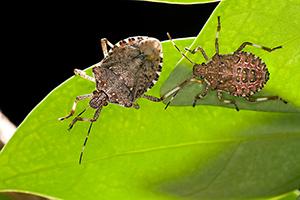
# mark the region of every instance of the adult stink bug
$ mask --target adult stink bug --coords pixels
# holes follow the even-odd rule
[[[205,97],[210,90],[216,90],[218,99],[225,104],[233,104],[238,112],[239,109],[234,99],[225,99],[222,93],[228,93],[229,95],[242,97],[251,102],[258,102],[272,100],[280,100],[285,103],[288,103],[278,96],[254,97],[254,94],[262,89],[269,79],[270,74],[264,62],[258,57],[251,53],[242,51],[247,45],[253,46],[269,52],[282,48],[282,46],[271,48],[251,43],[252,42],[244,42],[236,51],[231,54],[219,54],[219,45],[218,38],[221,27],[220,18],[218,15],[218,22],[215,43],[215,47],[216,51],[214,56],[210,60],[208,57],[203,48],[199,46],[195,50],[185,49],[193,54],[200,51],[205,59],[207,63],[197,64],[191,61],[176,45],[169,34],[167,35],[176,49],[187,59],[193,64],[193,73],[192,77],[186,80],[169,92],[164,95],[163,99],[172,96],[167,104],[166,109],[179,91],[187,84],[191,82],[199,83],[204,85],[204,90],[197,94],[194,99],[193,106],[195,106],[197,101]]]
[[[79,101],[86,99],[90,99],[89,106],[96,110],[93,118],[84,118],[80,116],[85,110],[78,114],[72,121],[69,126],[69,131],[77,121],[85,121],[91,123],[80,154],[79,163],[81,163],[82,158],[92,125],[98,118],[102,108],[110,103],[118,104],[125,107],[133,107],[137,109],[140,107],[136,102],[137,99],[141,97],[156,102],[160,101],[162,99],[144,94],[147,90],[151,88],[158,79],[162,66],[162,47],[160,41],[154,38],[143,36],[138,36],[136,37],[131,37],[120,41],[114,45],[104,38],[101,41],[102,50],[105,58],[92,69],[94,77],[89,76],[83,71],[77,69],[73,70],[75,74],[80,76],[85,79],[96,83],[96,88],[92,93],[83,95],[77,96],[70,112],[67,116],[59,118],[59,120],[64,120],[72,116],[75,112],[76,106]],[[110,48],[110,50],[107,49],[107,44]]]

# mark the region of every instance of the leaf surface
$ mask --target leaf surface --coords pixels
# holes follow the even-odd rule
[[[78,123],[70,132],[66,131],[71,120],[60,122],[56,119],[68,113],[76,96],[89,93],[94,89],[94,85],[78,77],[72,77],[54,90],[27,116],[13,137],[0,153],[0,191],[16,191],[33,193],[59,199],[156,199],[160,200],[179,199],[265,199],[290,192],[300,187],[300,126],[298,113],[286,112],[259,112],[244,109],[239,112],[219,106],[198,106],[194,109],[190,106],[170,106],[166,111],[163,103],[155,103],[142,99],[138,101],[141,108],[137,110],[124,108],[117,105],[110,105],[104,108],[99,119],[94,125],[85,152],[82,165],[78,164],[79,156],[89,123]],[[239,1],[222,1],[193,45],[203,44],[209,55],[213,55],[213,44],[217,14],[222,16],[222,31],[220,37],[221,53],[233,51],[243,40],[251,40],[256,43],[264,42],[264,45],[276,46],[281,43],[288,52],[278,51],[270,54],[253,49],[268,65],[272,76],[265,92],[275,93],[285,98],[295,107],[299,106],[298,82],[299,78],[297,65],[300,59],[295,53],[300,39],[296,36],[300,20],[285,15],[294,16],[299,6],[296,1],[270,1],[242,1],[246,3],[239,5]],[[268,25],[259,16],[277,16],[282,13],[274,9],[275,5],[280,11],[285,10],[285,14],[275,23],[284,28],[275,29],[275,33],[287,31],[287,35],[291,33],[289,29],[284,30],[287,19],[295,25],[290,40],[273,38],[256,37],[256,32]],[[163,71],[159,80],[149,93],[158,97],[160,88],[176,65],[181,57],[168,41],[163,43],[164,57]],[[265,25],[253,30],[252,23],[247,23],[249,30],[242,28],[241,35],[237,39],[234,28],[230,29],[231,25],[239,24],[244,27],[246,16],[251,19],[253,11],[257,12],[257,23]],[[174,41],[182,49],[193,42],[193,37]],[[175,71],[161,91],[175,86],[181,80],[173,79]],[[77,113],[83,110],[87,105],[88,101],[78,104]],[[275,84],[288,79],[288,74],[292,75],[288,84]],[[183,68],[187,73],[191,73],[191,66],[186,64]],[[88,109],[84,116],[92,116],[94,110]],[[284,74],[277,64],[284,64]],[[187,78],[182,75],[181,79]]]

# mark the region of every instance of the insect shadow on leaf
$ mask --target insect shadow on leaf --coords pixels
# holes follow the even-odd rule
[[[158,79],[162,68],[162,47],[160,41],[155,38],[143,36],[138,36],[136,37],[131,37],[120,41],[114,45],[105,38],[101,39],[101,45],[104,56],[103,60],[92,68],[93,77],[87,75],[84,71],[77,69],[74,70],[75,75],[77,75],[96,84],[96,88],[92,93],[83,95],[77,96],[73,104],[71,111],[64,117],[58,119],[62,121],[74,115],[76,108],[78,102],[86,99],[90,99],[89,106],[95,110],[94,116],[91,118],[80,117],[85,111],[85,109],[75,117],[69,125],[69,129],[70,131],[77,121],[81,121],[90,122],[89,129],[83,144],[79,159],[79,164],[81,164],[84,151],[93,123],[99,118],[102,107],[107,106],[109,102],[126,107],[140,108],[136,101],[139,98],[145,98],[151,101],[158,102],[163,99],[145,94],[155,83]],[[110,48],[109,52],[107,46],[111,47]]]
[[[274,48],[270,48],[249,42],[243,42],[237,50],[230,54],[219,54],[219,34],[221,29],[220,16],[217,17],[218,21],[215,42],[215,55],[210,60],[205,51],[201,46],[199,46],[193,50],[186,48],[185,50],[193,54],[200,52],[206,61],[206,63],[198,64],[195,63],[185,55],[185,53],[180,50],[172,39],[169,33],[167,34],[174,47],[193,65],[193,72],[192,77],[187,79],[171,90],[162,96],[162,99],[170,98],[166,105],[165,109],[169,106],[180,90],[190,83],[194,83],[203,84],[204,89],[197,94],[194,98],[193,107],[197,104],[197,101],[202,99],[207,95],[209,91],[213,90],[217,91],[217,97],[220,102],[233,105],[238,112],[239,108],[234,99],[227,99],[223,96],[225,92],[232,96],[242,97],[250,102],[261,102],[271,100],[279,100],[286,104],[288,102],[277,96],[255,97],[253,95],[262,89],[269,79],[270,74],[264,62],[258,57],[251,53],[242,51],[247,46],[252,46],[270,52],[282,48],[282,46],[278,46]]]

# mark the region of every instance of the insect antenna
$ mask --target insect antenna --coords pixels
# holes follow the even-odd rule
[[[79,159],[79,164],[81,164],[84,151],[85,148],[89,137],[89,133],[90,134],[93,123],[94,122],[97,120],[100,114],[102,107],[99,107],[95,112],[94,117],[90,119],[85,118],[83,121],[87,121],[91,122],[86,136],[84,142],[82,146],[82,148]]]
[[[79,162],[79,164],[81,164],[84,151],[88,138],[93,124],[93,122],[91,122],[89,127],[88,132],[84,141],[80,155]]]
[[[188,61],[194,65],[196,64],[188,58],[179,48],[172,39],[169,33],[167,31],[167,35],[169,39],[172,43],[175,48],[180,52],[183,57],[185,57]]]

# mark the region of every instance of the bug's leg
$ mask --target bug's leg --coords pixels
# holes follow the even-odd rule
[[[207,62],[209,59],[204,49],[200,46],[199,46],[193,50],[188,49],[190,48],[185,48],[185,50],[190,52],[190,53],[194,54],[199,51],[200,51]]]
[[[114,46],[113,44],[109,42],[106,38],[102,38],[101,41],[101,45],[104,57],[107,57],[108,55],[107,45],[111,48],[115,47]]]
[[[245,99],[251,102],[261,102],[271,100],[279,100],[286,104],[288,103],[287,101],[278,96],[272,96],[262,97],[258,97],[248,96],[250,97],[245,97]]]
[[[142,97],[143,98],[147,99],[154,102],[158,102],[162,101],[162,98],[159,98],[154,96],[143,94]]]
[[[196,64],[188,58],[179,48],[172,39],[169,33],[167,33],[167,35],[173,46],[178,50],[180,54],[184,57],[191,63],[194,65]]]
[[[279,46],[272,48],[267,47],[256,44],[249,42],[245,42],[235,51],[238,52],[239,52],[243,50],[247,45],[252,46],[257,48],[261,48],[263,50],[270,52],[274,51],[274,50],[282,48],[282,46]]]
[[[236,100],[224,99],[223,94],[223,92],[221,91],[217,91],[217,96],[219,100],[220,101],[227,104],[233,104],[234,105],[236,110],[239,111],[239,109],[235,101]]]
[[[135,102],[132,104],[132,106],[133,108],[138,109],[140,108],[139,104]]]
[[[218,21],[217,30],[216,34],[215,43],[216,54],[219,54],[219,33],[221,29],[220,16],[217,17]]]
[[[204,83],[202,82],[204,81],[194,78],[190,78],[192,79],[188,79],[184,81],[176,87],[162,96],[161,99],[163,100],[171,96],[171,97],[167,104],[166,105],[165,109],[167,109],[167,108],[170,104],[181,89],[189,83],[192,82],[200,84]]]
[[[86,74],[87,73],[82,70],[76,69],[74,69],[75,76],[76,75],[77,75],[83,78],[92,82],[96,82],[94,77],[92,77]]]
[[[193,103],[193,107],[195,107],[198,100],[202,99],[203,98],[207,95],[209,88],[209,87],[206,83],[204,90],[197,94],[194,99]]]
[[[79,116],[85,111],[85,110],[75,117],[69,125],[69,129],[67,130],[71,130],[74,125],[77,121],[91,122],[95,122],[98,118],[102,107],[98,107],[96,111],[93,118],[84,118]]]
[[[81,164],[82,159],[84,151],[85,148],[87,143],[88,139],[93,123],[94,122],[97,120],[100,114],[102,107],[99,107],[95,112],[94,117],[91,119],[90,120],[91,123],[90,124],[87,135],[86,136],[84,142],[82,146],[82,148],[79,159],[79,164]]]
[[[66,119],[70,117],[74,114],[77,104],[79,101],[89,98],[92,98],[93,94],[87,94],[83,95],[77,96],[73,104],[72,108],[70,112],[67,116],[59,118],[58,120],[62,120],[61,121]]]

